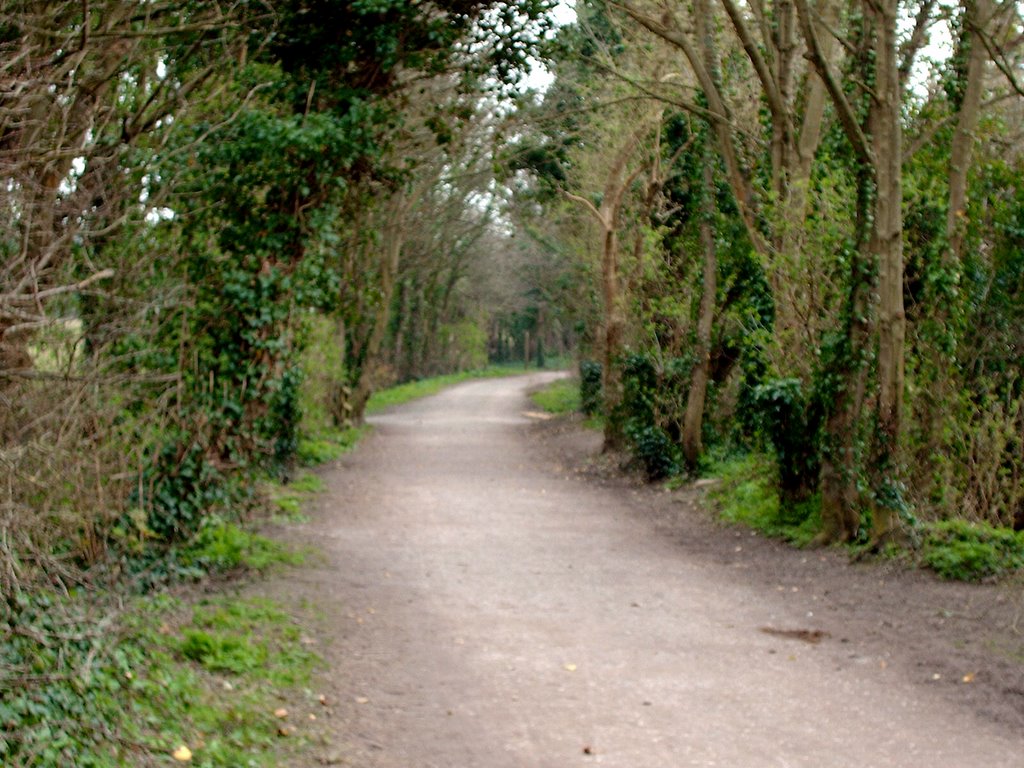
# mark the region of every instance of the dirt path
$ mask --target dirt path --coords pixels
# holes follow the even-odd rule
[[[273,582],[271,590],[312,601],[322,613],[328,640],[321,649],[332,667],[322,683],[332,704],[324,748],[301,765],[339,764],[373,768],[563,768],[592,765],[632,768],[803,766],[818,768],[1024,767],[1024,681],[1019,664],[992,649],[1019,636],[984,623],[1013,615],[1012,596],[999,589],[942,585],[927,577],[847,564],[840,553],[798,553],[740,531],[713,526],[693,503],[695,491],[672,495],[602,475],[587,464],[595,437],[529,417],[525,390],[551,375],[468,383],[374,419],[376,434],[326,476],[330,492],[299,535],[324,550],[324,561]]]

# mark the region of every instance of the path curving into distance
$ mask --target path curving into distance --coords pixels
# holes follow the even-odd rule
[[[372,419],[376,433],[326,476],[329,493],[301,534],[323,551],[323,561],[288,577],[291,591],[315,602],[328,628],[326,689],[333,705],[327,743],[309,765],[335,764],[375,768],[563,768],[598,765],[620,768],[684,768],[689,766],[843,768],[1019,768],[1024,765],[1024,734],[989,723],[875,658],[851,652],[839,610],[817,615],[787,600],[787,590],[711,558],[692,556],[637,511],[646,495],[578,475],[537,446],[527,389],[554,378],[552,373],[466,383]],[[768,632],[764,628],[827,632],[820,644]]]

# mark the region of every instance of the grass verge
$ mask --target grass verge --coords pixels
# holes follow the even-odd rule
[[[543,411],[557,415],[563,415],[575,413],[580,411],[580,395],[579,384],[577,380],[570,378],[557,380],[530,394],[531,400]]]
[[[306,467],[316,466],[336,460],[352,449],[367,432],[369,428],[365,426],[342,429],[323,430],[315,434],[303,435],[299,441],[296,458],[299,464]]]
[[[538,390],[531,394],[532,401],[540,408],[546,412],[558,415],[566,415],[582,412],[580,385],[577,378],[568,378],[558,380]],[[604,421],[600,413],[585,417],[582,423],[585,428],[600,431],[604,429]]]

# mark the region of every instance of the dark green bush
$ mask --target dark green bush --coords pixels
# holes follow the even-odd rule
[[[580,379],[580,396],[582,412],[588,416],[593,416],[601,410],[602,402],[602,367],[600,363],[588,360],[584,360],[579,363]]]
[[[799,379],[787,378],[770,380],[755,387],[752,394],[752,405],[755,410],[757,427],[774,450],[779,474],[779,486],[785,504],[805,501],[815,491],[820,463],[818,445],[819,419],[812,404],[810,396]]]
[[[626,426],[626,434],[631,444],[633,455],[643,468],[649,480],[661,479],[678,473],[680,464],[680,450],[664,430],[654,424],[646,424],[639,420],[630,420]]]
[[[622,419],[624,430],[634,457],[639,462],[649,479],[660,479],[678,472],[680,465],[680,451],[672,435],[666,430],[662,414],[672,408],[670,399],[666,399],[666,383],[663,373],[649,356],[634,354],[623,360],[623,398],[619,408],[618,417]]]

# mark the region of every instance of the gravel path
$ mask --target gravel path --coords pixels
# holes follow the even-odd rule
[[[273,589],[315,602],[326,628],[322,650],[331,667],[322,684],[332,704],[325,744],[306,765],[336,764],[375,768],[559,768],[594,765],[634,768],[805,766],[809,768],[1024,767],[1024,732],[977,715],[977,708],[958,702],[949,668],[918,669],[864,631],[864,615],[848,628],[844,623],[841,574],[828,578],[843,561],[826,552],[818,569],[786,578],[788,564],[820,559],[700,522],[667,529],[651,508],[699,515],[686,499],[659,500],[666,493],[598,481],[538,442],[538,428],[524,392],[553,374],[467,383],[373,419],[376,433],[325,477],[329,488],[318,513],[298,534],[325,552],[322,561],[281,578]],[[769,572],[740,559],[745,547],[782,564]],[[712,537],[716,545],[687,547],[687,537]]]

